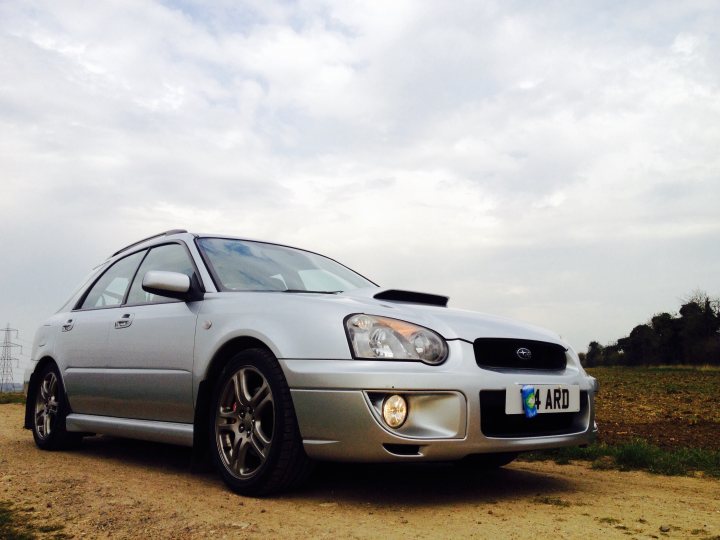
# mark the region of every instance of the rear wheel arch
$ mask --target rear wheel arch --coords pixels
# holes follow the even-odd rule
[[[26,405],[24,427],[26,429],[33,429],[34,413],[33,409],[34,407],[31,397],[35,395],[36,388],[39,383],[39,374],[42,373],[46,366],[50,364],[54,365],[60,371],[57,362],[51,356],[45,356],[38,361],[29,378],[26,399]]]
[[[41,450],[61,450],[76,447],[81,441],[84,434],[80,433],[68,432],[66,428],[66,418],[71,412],[61,372],[57,363],[53,359],[49,358],[38,363],[31,377],[26,402],[26,424],[32,431],[35,443]]]

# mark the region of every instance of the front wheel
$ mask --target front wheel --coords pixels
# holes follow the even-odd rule
[[[35,388],[33,397],[27,397],[34,403],[32,428],[34,441],[38,447],[44,450],[54,450],[65,449],[76,445],[83,439],[81,434],[67,432],[65,426],[65,420],[69,410],[62,381],[56,366],[50,364],[44,368],[40,374],[38,383]]]
[[[251,349],[239,353],[231,359],[216,382],[211,401],[211,450],[216,467],[230,488],[243,495],[261,496],[290,488],[304,478],[309,470],[310,463],[303,448],[288,386],[277,360],[269,351],[262,349]]]

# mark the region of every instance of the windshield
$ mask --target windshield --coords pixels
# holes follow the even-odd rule
[[[377,286],[348,268],[328,258],[309,252],[277,245],[250,241],[219,238],[199,238],[196,242],[220,289],[226,291],[269,291],[334,293],[360,288]]]

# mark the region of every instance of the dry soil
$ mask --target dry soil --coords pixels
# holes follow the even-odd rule
[[[22,405],[0,405],[0,501],[11,501],[19,517],[46,531],[39,536],[60,534],[78,538],[454,538],[533,539],[590,538],[720,538],[720,482],[714,479],[658,476],[640,472],[596,471],[581,463],[561,466],[548,462],[519,462],[493,472],[463,470],[452,465],[408,466],[330,465],[319,468],[308,484],[299,492],[271,499],[251,499],[231,494],[214,473],[190,473],[190,450],[166,445],[101,437],[86,440],[79,450],[64,452],[43,452],[35,448],[30,432],[22,429]]]

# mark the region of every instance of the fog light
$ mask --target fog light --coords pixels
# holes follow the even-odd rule
[[[389,427],[394,428],[399,428],[405,422],[407,415],[407,404],[404,398],[399,395],[391,395],[384,400],[382,410],[384,420]]]

